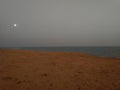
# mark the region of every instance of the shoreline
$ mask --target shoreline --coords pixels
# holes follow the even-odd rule
[[[4,50],[13,51],[24,51],[28,52],[26,51],[35,52],[41,53],[39,52],[50,53],[72,53],[76,54],[74,53],[79,54],[83,54],[88,56],[100,58],[113,59],[120,59],[120,57],[114,57],[104,56],[94,55],[86,52],[82,52],[68,51],[54,51],[40,50],[35,50],[23,49],[19,49],[11,48],[13,49],[9,48],[0,48],[0,52],[2,50],[6,51]]]

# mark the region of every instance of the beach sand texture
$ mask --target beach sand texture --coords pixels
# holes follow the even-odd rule
[[[73,52],[49,52],[39,51],[19,50],[9,50],[1,49],[0,52],[0,90],[120,90],[120,59],[110,58],[105,58],[97,57],[81,53]]]

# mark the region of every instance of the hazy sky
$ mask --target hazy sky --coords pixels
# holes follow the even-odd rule
[[[0,47],[7,46],[107,46],[120,46],[120,0],[0,0]],[[16,28],[12,25],[17,24]]]

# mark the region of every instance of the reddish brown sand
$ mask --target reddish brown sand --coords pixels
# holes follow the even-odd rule
[[[64,52],[45,52],[21,50],[0,50],[0,90],[120,90],[120,59],[106,58],[102,58],[80,53]]]

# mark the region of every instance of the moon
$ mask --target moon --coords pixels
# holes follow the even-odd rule
[[[10,24],[9,28],[8,26],[8,30],[10,33],[13,29],[14,31],[18,25],[16,24]]]
[[[12,25],[15,27],[18,25],[16,24]]]

